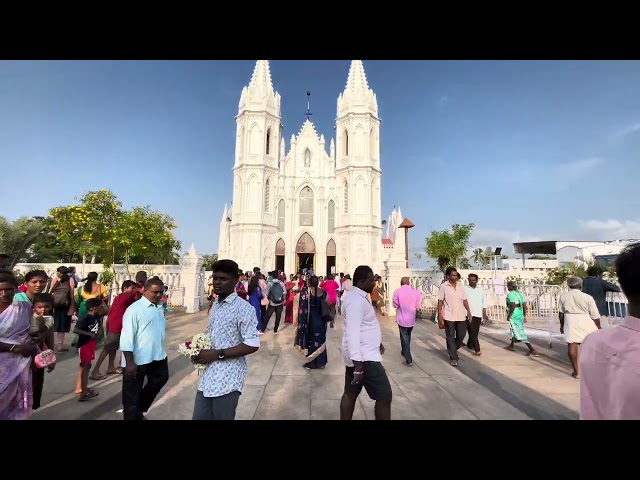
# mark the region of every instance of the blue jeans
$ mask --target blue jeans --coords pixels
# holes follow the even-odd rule
[[[197,391],[192,420],[234,420],[240,395],[240,391],[235,391],[219,397],[205,397],[202,391]]]

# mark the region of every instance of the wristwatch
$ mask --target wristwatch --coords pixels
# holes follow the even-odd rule
[[[218,355],[218,359],[221,360],[225,359],[225,353],[226,353],[224,349],[220,350],[219,349]]]

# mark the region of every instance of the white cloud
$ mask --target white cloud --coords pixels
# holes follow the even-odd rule
[[[485,248],[490,245],[492,248],[503,247],[503,252],[508,253],[513,252],[513,243],[529,241],[536,241],[549,240],[551,237],[544,237],[537,235],[522,234],[518,231],[514,231],[494,229],[484,229],[478,228],[474,230],[469,243],[471,249],[480,248]]]
[[[437,103],[438,108],[439,107],[443,107],[445,106],[449,103],[449,99],[448,95],[444,95],[440,97]]]
[[[603,159],[599,157],[593,157],[585,159],[559,164],[554,167],[556,174],[568,177],[577,177],[586,175],[603,163]],[[563,178],[564,181],[567,178]]]
[[[580,229],[589,234],[587,240],[604,240],[631,239],[640,239],[640,220],[622,220],[611,219],[607,220],[579,220]]]
[[[639,131],[640,131],[640,123],[635,123],[627,126],[614,133],[612,137],[615,139],[621,139],[625,137],[633,134]]]

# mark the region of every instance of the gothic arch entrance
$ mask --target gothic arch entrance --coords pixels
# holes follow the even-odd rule
[[[306,231],[299,239],[296,246],[296,272],[300,273],[312,268],[315,274],[315,262],[316,246],[314,240]]]
[[[275,260],[276,258],[275,270],[283,272],[285,271],[285,244],[283,239],[279,239],[276,244],[275,249]]]
[[[326,275],[333,274],[335,275],[336,257],[336,245],[334,240],[330,239],[326,247]]]

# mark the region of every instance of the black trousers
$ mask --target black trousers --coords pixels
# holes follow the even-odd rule
[[[479,336],[479,332],[481,323],[481,317],[472,317],[471,321],[467,320],[467,325],[469,337],[467,342],[467,346],[472,349],[476,352],[480,352]]]
[[[276,306],[269,305],[263,319],[263,328],[265,332],[269,321],[274,312],[276,317],[275,320],[274,332],[275,334],[278,330],[282,315],[283,311],[284,303]]]
[[[34,363],[31,368],[32,370],[32,394],[33,402],[32,409],[37,410],[41,405],[41,400],[42,396],[45,377],[45,368],[37,368]]]
[[[124,373],[123,376],[122,397],[124,420],[144,420],[143,413],[146,413],[162,388],[167,383],[169,376],[167,357],[164,360],[156,361],[143,365],[138,365],[136,377],[132,377]]]
[[[407,363],[412,363],[412,358],[410,348],[410,344],[413,327],[406,327],[398,325],[399,329],[401,346],[401,352]]]
[[[447,346],[447,350],[451,360],[459,360],[459,356],[457,351],[462,345],[467,332],[467,324],[465,320],[461,321],[449,321],[445,320],[445,329]]]

